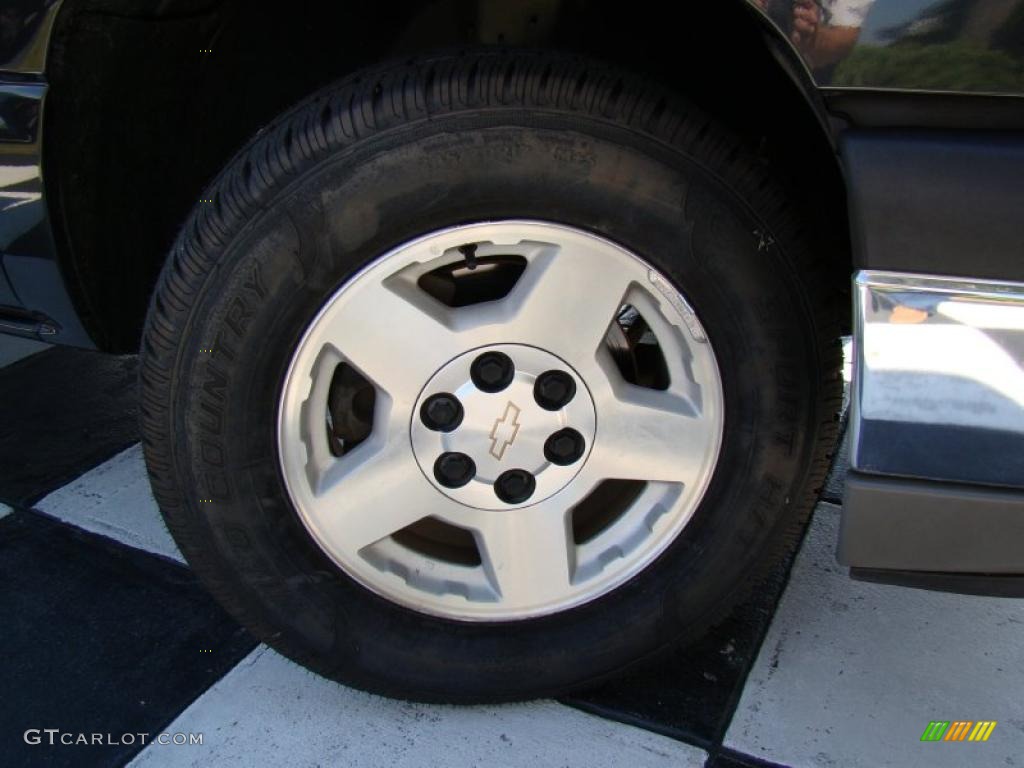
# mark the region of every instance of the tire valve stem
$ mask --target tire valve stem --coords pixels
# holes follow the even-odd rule
[[[476,257],[477,244],[473,243],[469,243],[458,247],[459,252],[464,256],[466,265],[469,270],[475,270],[478,264]]]

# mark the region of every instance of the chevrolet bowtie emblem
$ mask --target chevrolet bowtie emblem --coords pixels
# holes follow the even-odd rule
[[[491,441],[490,454],[500,461],[508,448],[514,443],[520,427],[518,419],[521,412],[519,407],[509,401],[502,416],[495,421],[489,436]]]

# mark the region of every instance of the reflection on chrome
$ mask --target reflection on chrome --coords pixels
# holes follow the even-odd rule
[[[855,278],[855,358],[851,458],[855,470],[938,480],[1024,486],[1024,285],[1018,284],[862,270]]]

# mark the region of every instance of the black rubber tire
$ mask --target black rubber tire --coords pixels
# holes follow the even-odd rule
[[[420,59],[361,73],[312,96],[256,136],[203,194],[168,258],[150,307],[142,350],[143,427],[146,463],[168,527],[196,573],[227,609],[259,638],[294,660],[338,681],[383,694],[430,701],[477,702],[562,694],[615,674],[710,629],[800,535],[827,469],[841,396],[837,289],[828,260],[813,258],[797,212],[770,171],[735,136],[677,96],[600,64],[547,54],[485,52]],[[286,366],[303,330],[330,294],[369,260],[418,235],[460,223],[504,218],[542,219],[577,226],[623,244],[667,274],[694,304],[719,358],[726,401],[726,429],[719,465],[701,507],[678,539],[645,572],[598,600],[553,616],[506,624],[449,621],[410,611],[372,594],[342,573],[312,541],[286,498],[276,456],[275,413]]]

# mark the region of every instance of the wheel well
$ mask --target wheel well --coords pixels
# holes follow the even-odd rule
[[[583,0],[435,0],[428,2],[355,3],[305,0],[278,14],[258,13],[242,0],[66,0],[56,24],[49,56],[44,155],[48,199],[64,268],[83,319],[101,349],[135,351],[152,288],[171,242],[206,185],[251,135],[283,110],[316,89],[371,63],[446,48],[486,44],[557,49],[593,56],[658,79],[748,137],[789,179],[794,195],[813,212],[808,223],[819,231],[822,251],[835,263],[837,279],[846,280],[850,261],[843,186],[835,155],[819,114],[773,55],[760,22],[742,1],[656,5],[624,11],[622,4]]]

